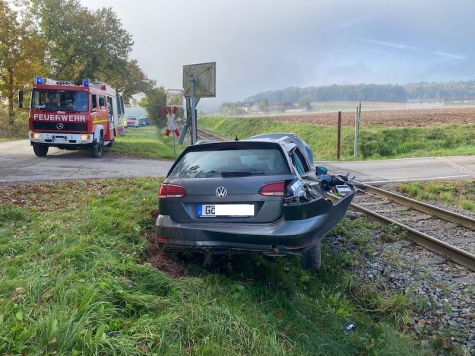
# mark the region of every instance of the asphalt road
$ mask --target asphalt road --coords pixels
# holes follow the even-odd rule
[[[0,143],[0,185],[7,185],[17,183],[98,178],[127,177],[164,177],[172,164],[172,161],[119,158],[111,155],[106,148],[101,159],[92,159],[89,151],[62,151],[52,147],[46,157],[36,157],[28,140],[19,140]],[[425,180],[440,180],[475,179],[475,155],[467,156],[413,158],[376,161],[348,161],[315,162],[325,167],[332,173],[344,173],[349,172],[351,177],[360,182],[378,185],[393,182]]]
[[[355,176],[355,180],[361,182],[377,186],[395,182],[441,180],[466,180],[475,179],[475,155],[469,156],[431,157],[370,161],[328,162],[316,162],[316,164],[324,166],[332,173],[343,173],[350,172],[351,177]]]
[[[0,185],[6,185],[14,183],[87,179],[94,178],[133,177],[156,177],[165,176],[171,165],[172,161],[138,159],[118,158],[109,154],[106,147],[101,158],[97,159],[92,158],[89,150],[71,151],[64,151],[51,147],[46,157],[36,157],[28,140],[0,142]]]

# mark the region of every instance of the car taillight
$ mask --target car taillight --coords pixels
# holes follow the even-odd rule
[[[283,181],[280,181],[276,182],[268,183],[262,186],[259,190],[259,194],[266,196],[284,196],[284,186],[285,182]]]
[[[184,197],[187,194],[185,190],[182,186],[170,184],[163,184],[160,186],[159,195],[159,199],[176,198]]]

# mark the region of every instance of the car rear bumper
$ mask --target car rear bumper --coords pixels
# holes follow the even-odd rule
[[[344,216],[351,202],[354,195],[352,194],[334,204],[324,199],[320,199],[309,203],[284,207],[284,216],[276,222],[271,224],[221,223],[202,223],[198,222],[190,223],[180,223],[172,220],[169,215],[159,215],[156,221],[156,236],[161,247],[170,251],[197,250],[219,253],[253,253],[258,252],[270,255],[282,255],[297,254],[307,249],[320,241]]]

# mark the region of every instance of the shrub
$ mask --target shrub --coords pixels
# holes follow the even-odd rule
[[[28,124],[28,112],[24,111],[20,112],[15,112],[13,117],[14,121],[12,125],[9,121],[9,116],[7,110],[2,110],[0,113],[0,126],[3,128],[0,131],[0,139],[12,139],[27,138],[29,129]]]

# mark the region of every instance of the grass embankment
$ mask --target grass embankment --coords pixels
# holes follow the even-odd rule
[[[323,268],[316,274],[301,269],[298,258],[266,258],[258,256],[239,256],[183,262],[184,276],[176,279],[148,264],[148,239],[154,234],[150,211],[157,208],[157,190],[161,179],[140,178],[51,183],[13,187],[0,192],[0,355],[288,355],[407,355],[422,354],[403,333],[411,300],[405,295],[385,296],[374,286],[357,287],[351,274],[351,266],[358,262],[357,256],[344,251],[334,257],[325,245]],[[368,253],[369,249],[370,224],[360,219],[351,221],[346,218],[333,233],[346,235],[349,243],[359,244]],[[345,327],[351,321],[357,328],[347,333]]]
[[[175,159],[184,147],[178,143],[178,138],[175,138],[175,151],[172,134],[168,138],[165,134],[165,129],[160,129],[155,126],[146,126],[148,127],[130,128],[126,128],[126,135],[117,137],[115,141],[115,144],[111,151],[121,155],[135,157],[155,159]]]
[[[362,127],[359,132],[358,143],[358,159],[381,159],[411,157],[462,155],[475,154],[475,125],[471,124],[461,125],[448,125],[433,127],[401,128],[372,126]],[[233,138],[237,135],[240,139],[254,135],[271,132],[290,132],[301,136],[313,150],[315,160],[335,160],[337,156],[337,126],[318,126],[307,124],[276,121],[269,119],[208,117],[200,117],[199,126]],[[340,158],[344,160],[354,160],[354,127],[342,127],[341,134],[341,149]]]

